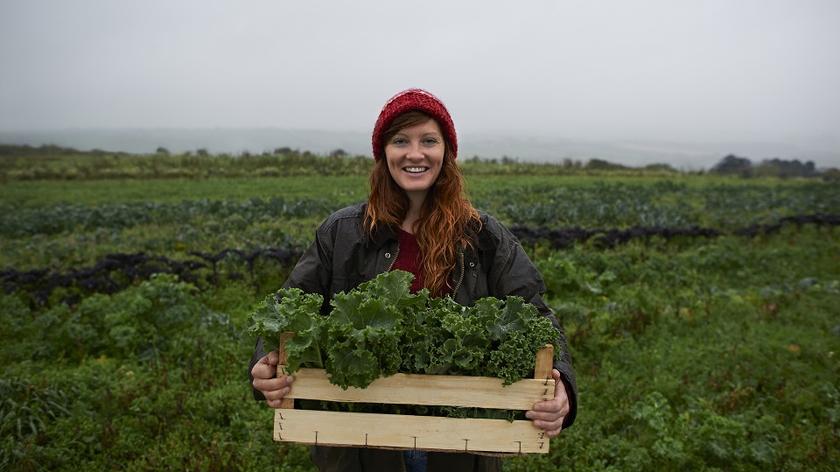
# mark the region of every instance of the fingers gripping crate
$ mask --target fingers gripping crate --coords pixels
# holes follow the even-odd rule
[[[553,398],[555,380],[551,376],[553,347],[548,345],[537,353],[534,379],[526,379],[507,386],[498,378],[464,376],[397,374],[375,380],[366,389],[353,388],[343,389],[330,383],[324,369],[301,369],[295,373],[295,381],[289,394],[275,413],[274,440],[316,445],[391,448],[483,453],[549,453],[549,440],[543,431],[535,427],[530,420],[483,419],[305,410],[294,409],[294,399],[320,400],[339,402],[378,403],[415,405],[471,407],[516,410],[530,410],[536,402]],[[280,370],[285,362],[284,339],[280,339]]]

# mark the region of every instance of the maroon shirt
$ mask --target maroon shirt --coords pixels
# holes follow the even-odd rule
[[[420,265],[422,257],[416,236],[399,228],[398,240],[399,248],[397,258],[392,267],[392,270],[402,270],[413,273],[415,277],[410,288],[411,293],[415,293],[423,287],[423,275]]]

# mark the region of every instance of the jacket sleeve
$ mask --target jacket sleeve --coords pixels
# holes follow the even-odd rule
[[[546,290],[542,277],[513,234],[502,226],[501,231],[502,236],[497,249],[492,268],[489,274],[488,282],[494,293],[505,296],[510,295],[520,296],[534,305],[543,316],[547,317],[558,331],[557,344],[561,351],[561,357],[554,361],[554,368],[559,371],[567,392],[570,410],[563,423],[564,429],[572,425],[576,418],[578,399],[575,374],[564,331],[550,307],[546,305],[542,298]]]
[[[325,222],[316,232],[316,238],[297,263],[282,288],[298,288],[308,293],[320,293],[324,298],[324,305],[321,309],[322,314],[329,308],[327,293],[330,287],[331,276],[332,246],[329,234],[330,225]],[[261,392],[253,387],[253,377],[251,372],[255,364],[266,354],[263,339],[258,337],[253,355],[249,364],[248,373],[255,400],[266,400]]]

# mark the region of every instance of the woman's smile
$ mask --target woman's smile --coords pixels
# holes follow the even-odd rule
[[[441,171],[445,149],[443,137],[438,123],[432,118],[428,121],[401,129],[385,145],[385,156],[390,174],[399,187],[403,189],[410,197],[424,198],[427,191],[434,185]]]

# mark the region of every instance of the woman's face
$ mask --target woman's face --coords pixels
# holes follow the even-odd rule
[[[434,119],[429,119],[427,122],[401,129],[385,144],[385,155],[390,174],[399,186],[411,197],[425,197],[428,190],[438,178],[444,158],[445,146],[440,127]]]

